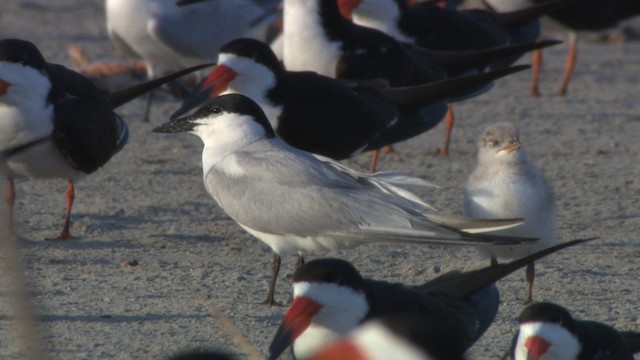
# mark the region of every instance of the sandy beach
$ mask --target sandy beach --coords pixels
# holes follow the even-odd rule
[[[128,145],[100,170],[77,183],[71,230],[78,239],[64,242],[44,241],[60,232],[66,205],[64,180],[17,180],[16,228],[30,292],[38,318],[38,332],[34,334],[49,359],[162,359],[188,348],[215,348],[238,354],[244,353],[210,315],[215,307],[226,314],[264,355],[286,308],[258,305],[265,295],[270,274],[271,250],[245,232],[219,208],[202,185],[201,140],[187,134],[155,134],[150,130],[166,120],[180,102],[162,93],[153,104],[150,123],[142,122],[144,99],[133,101],[118,110],[131,127]],[[554,97],[563,71],[566,43],[546,50],[541,82],[542,98],[528,97],[530,70],[498,81],[489,93],[455,106],[457,118],[449,158],[432,156],[443,141],[444,123],[423,135],[396,146],[396,152],[381,158],[380,170],[405,169],[442,187],[438,189],[418,189],[418,195],[444,213],[462,214],[463,186],[476,163],[476,139],[486,124],[508,121],[518,125],[527,154],[543,171],[556,192],[557,226],[562,241],[597,236],[600,240],[559,252],[536,264],[535,300],[553,301],[568,307],[576,317],[602,321],[622,330],[640,330],[640,42],[619,44],[591,43],[583,33],[579,37],[580,55],[568,98]],[[36,43],[48,61],[72,66],[66,52],[71,44],[80,44],[94,61],[134,61],[115,50],[106,33],[103,1],[93,0],[4,0],[0,6],[0,38],[19,37]],[[417,285],[451,269],[473,269],[489,265],[472,247],[452,248],[379,244],[333,252],[309,254],[307,258],[338,257],[349,260],[367,277]],[[525,294],[524,270],[498,282],[502,301],[497,320],[467,356],[479,360],[497,359],[508,349]],[[21,359],[11,291],[6,291],[8,280],[3,269],[0,279],[0,359]],[[277,288],[277,300],[288,302],[295,257],[285,257]],[[355,169],[367,170],[370,154],[364,154],[344,162]],[[552,31],[546,34],[563,39],[566,33]],[[4,194],[6,183],[2,178],[0,186]]]

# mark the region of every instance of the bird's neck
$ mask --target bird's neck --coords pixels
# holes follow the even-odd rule
[[[330,12],[322,11],[321,0],[285,0],[284,13],[284,35],[283,54],[285,66],[289,71],[313,71],[329,77],[335,77],[335,67],[340,55],[340,42],[335,38],[329,38],[326,26],[330,23],[343,24],[346,19],[337,18]],[[337,16],[340,17],[340,15],[335,4]]]

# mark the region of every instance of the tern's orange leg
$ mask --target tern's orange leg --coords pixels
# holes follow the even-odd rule
[[[68,180],[67,187],[66,195],[67,203],[67,208],[65,222],[63,229],[60,235],[56,238],[50,240],[66,240],[75,239],[75,237],[71,235],[70,230],[70,221],[71,211],[73,203],[75,197],[74,184],[72,180]]]
[[[532,82],[531,86],[530,95],[536,97],[540,96],[539,87],[539,78],[543,60],[542,50],[538,49],[533,51],[532,56]]]
[[[449,145],[453,127],[455,122],[455,118],[452,105],[448,104],[448,110],[446,116],[446,126],[445,141],[443,147],[438,154],[440,156],[449,156]]]
[[[575,65],[577,57],[577,47],[576,34],[572,32],[570,35],[570,46],[568,54],[567,54],[565,71],[564,73],[561,87],[556,96],[564,96],[567,94],[569,82],[570,82]]]

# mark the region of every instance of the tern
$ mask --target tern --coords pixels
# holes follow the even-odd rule
[[[486,127],[479,139],[478,163],[467,181],[464,193],[464,215],[473,218],[486,218],[523,217],[525,222],[521,227],[497,232],[502,235],[524,236],[535,237],[541,239],[534,244],[503,247],[481,246],[481,251],[489,255],[493,264],[499,258],[519,258],[554,244],[558,241],[555,228],[554,193],[542,173],[526,156],[516,127],[508,123],[497,123]],[[526,269],[528,288],[526,302],[531,302],[534,277],[534,265],[532,262]]]
[[[262,109],[251,98],[238,94],[227,94],[210,100],[192,115],[172,120],[152,130],[161,133],[192,132],[203,141],[202,163],[205,187],[221,208],[245,230],[267,244],[274,252],[273,273],[266,302],[274,305],[273,292],[280,265],[280,254],[334,249],[370,242],[380,242],[438,244],[469,244],[488,243],[511,244],[535,240],[527,238],[488,237],[477,233],[516,226],[521,223],[520,219],[476,221],[433,212],[433,208],[399,185],[430,186],[426,181],[395,172],[364,174],[346,167],[328,158],[321,157],[292,147],[278,139]]]

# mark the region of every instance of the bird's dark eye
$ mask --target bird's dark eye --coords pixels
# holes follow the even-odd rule
[[[218,106],[210,106],[207,110],[208,113],[214,114],[218,114],[222,113],[222,108]]]
[[[498,146],[498,141],[496,140],[491,140],[487,141],[488,146],[493,148],[494,147]]]

